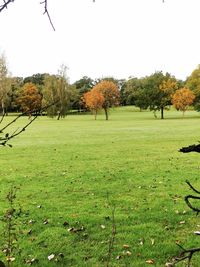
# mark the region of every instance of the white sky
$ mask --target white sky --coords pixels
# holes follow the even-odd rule
[[[186,79],[200,62],[200,0],[165,0],[164,4],[159,0],[96,0],[96,4],[91,0],[48,0],[49,9],[56,31],[53,31],[47,17],[43,13],[43,6],[39,3],[43,0],[15,0],[7,9],[0,13],[0,53],[5,52],[9,68],[13,76],[20,76],[25,77],[37,73],[46,73],[56,74],[61,64],[67,65],[70,82],[74,82],[84,76],[88,76],[94,79],[107,76],[126,79],[130,76],[140,77],[149,75],[156,71],[168,71],[179,79]]]

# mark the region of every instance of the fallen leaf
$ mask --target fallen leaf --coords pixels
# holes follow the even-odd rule
[[[148,259],[150,260],[146,260],[146,263],[150,264],[154,264],[156,262],[152,259]]]
[[[49,223],[48,219],[45,219],[43,222],[44,226],[45,225]]]
[[[132,254],[130,251],[126,251],[126,255],[129,256],[133,255]]]
[[[128,249],[127,251],[123,251],[123,255],[131,256],[132,254]]]
[[[139,239],[139,244],[142,245],[144,244],[144,240],[143,239]]]
[[[126,249],[130,247],[128,244],[124,244],[123,247],[124,248]]]
[[[49,262],[50,261],[55,258],[55,254],[50,254],[48,257]]]
[[[200,235],[200,231],[195,231],[194,234],[199,235]]]
[[[155,244],[155,240],[152,238],[151,237],[151,242],[152,246]]]
[[[34,258],[26,260],[25,259],[25,263],[31,265],[34,263],[38,262],[38,259]]]
[[[75,228],[73,227],[69,228],[68,227],[68,232],[73,232]]]
[[[10,256],[5,259],[9,262],[11,262],[15,261],[15,257]]]

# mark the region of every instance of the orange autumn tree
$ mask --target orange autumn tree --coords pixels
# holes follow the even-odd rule
[[[119,105],[120,95],[119,90],[117,86],[113,81],[103,80],[102,81],[98,83],[98,84],[94,86],[92,90],[94,89],[101,93],[103,95],[104,99],[104,101],[102,107],[103,108],[105,112],[106,120],[108,120],[108,112],[110,107],[118,106]]]
[[[101,110],[104,102],[104,98],[102,94],[99,91],[94,88],[92,90],[84,94],[82,99],[85,106],[93,112],[95,116],[95,121],[96,119],[98,110]]]
[[[40,110],[42,105],[42,96],[39,92],[36,86],[32,83],[27,83],[23,86],[18,98],[17,97],[17,102],[23,112],[26,112],[29,116],[29,117],[31,116],[33,112]]]
[[[185,87],[184,88],[178,89],[173,96],[172,101],[173,106],[178,110],[182,111],[183,113],[183,115],[190,105],[192,105],[193,101],[194,101],[195,97],[194,93],[189,89]]]

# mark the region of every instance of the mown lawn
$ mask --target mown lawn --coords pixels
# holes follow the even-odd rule
[[[199,237],[194,235],[194,231],[200,230],[199,218],[186,206],[183,199],[185,195],[191,192],[184,180],[188,179],[196,188],[200,189],[200,154],[194,153],[185,154],[178,152],[180,147],[195,143],[200,139],[200,114],[193,111],[188,111],[183,119],[181,113],[174,111],[165,111],[165,120],[155,119],[150,111],[140,112],[132,107],[113,109],[109,121],[105,121],[103,114],[98,116],[97,121],[90,115],[71,115],[60,121],[44,117],[40,117],[22,134],[12,141],[13,148],[1,147],[0,154],[0,179],[1,183],[0,194],[0,215],[2,219],[8,205],[6,195],[12,186],[18,186],[17,196],[15,203],[16,207],[21,207],[21,212],[16,220],[19,250],[13,255],[16,259],[11,266],[27,266],[27,260],[35,258],[39,262],[34,262],[34,266],[132,266],[141,267],[150,265],[145,261],[154,260],[153,266],[164,266],[170,257],[178,254],[180,250],[176,244],[177,241],[187,248],[194,246],[199,246]],[[113,249],[108,260],[109,242],[113,238],[112,230],[114,224],[116,229]],[[1,237],[0,245],[3,247],[5,239],[3,235],[5,225],[2,221],[0,225]],[[194,256],[193,266],[199,267],[200,256]],[[28,118],[23,118],[13,128],[20,127]],[[47,257],[52,254],[56,255],[50,262]],[[0,252],[1,259],[5,260],[4,252]],[[114,217],[115,223],[113,221],[112,214],[115,207]],[[182,263],[178,266],[186,266]],[[7,121],[12,118],[8,116]]]

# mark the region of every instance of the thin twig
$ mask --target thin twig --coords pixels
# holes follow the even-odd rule
[[[7,134],[3,137],[0,138],[1,143],[0,144],[1,145],[5,146],[10,139],[12,139],[20,134],[24,131],[25,131],[28,126],[33,123],[36,119],[42,112],[46,110],[50,107],[56,104],[56,102],[50,104],[46,106],[45,106],[39,110],[32,111],[33,115],[33,119],[30,120],[23,128],[18,131],[17,130],[12,133],[11,135]],[[0,134],[1,133],[7,128],[14,123],[21,117],[28,114],[29,113],[25,112],[21,114],[20,114],[14,119],[4,127],[0,130]]]
[[[182,251],[178,257],[176,257],[173,259],[173,263],[174,265],[184,260],[188,259],[187,267],[188,267],[192,266],[190,265],[192,258],[194,254],[195,253],[200,252],[200,247],[197,248],[185,249],[181,246],[178,244],[177,244],[182,250]]]
[[[190,203],[189,199],[193,199],[200,200],[200,197],[199,196],[187,195],[186,197],[185,195],[185,199],[184,197],[186,203],[189,208],[196,212],[197,212],[197,216],[200,211],[200,209],[196,207],[195,207]],[[186,180],[186,182],[189,186],[195,193],[200,194],[200,192],[194,188],[188,180]]]
[[[55,31],[55,28],[53,23],[51,19],[51,17],[48,10],[47,4],[47,0],[43,0],[45,1],[40,2],[40,4],[44,4],[44,13],[42,14],[46,14],[48,17],[50,23],[54,31]]]
[[[1,124],[5,116],[5,112],[3,112],[0,122],[0,124]]]
[[[108,250],[107,261],[106,267],[110,267],[109,266],[111,260],[112,252],[114,247],[114,243],[116,234],[116,229],[115,214],[115,210],[116,210],[115,206],[113,206],[112,213],[112,218],[111,216],[112,224],[112,228],[111,237],[110,237]]]
[[[187,179],[186,182],[192,190],[198,194],[200,194],[200,191],[196,190]]]

